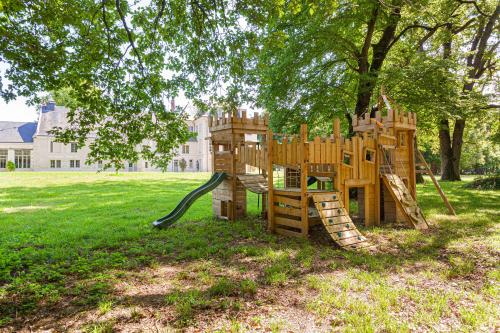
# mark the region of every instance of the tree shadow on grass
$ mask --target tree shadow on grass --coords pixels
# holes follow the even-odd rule
[[[489,236],[496,221],[487,214],[480,218],[443,221],[437,226],[424,233],[400,230],[395,235],[393,251],[373,254],[341,251],[328,239],[299,240],[267,234],[264,225],[253,217],[236,222],[230,222],[211,219],[196,220],[196,215],[205,216],[210,215],[210,197],[206,196],[198,203],[199,207],[193,206],[195,212],[173,227],[165,230],[151,229],[149,222],[157,217],[158,211],[167,212],[176,205],[180,192],[186,193],[200,185],[196,180],[179,186],[162,184],[145,180],[120,185],[114,182],[73,186],[61,186],[37,189],[10,188],[6,197],[15,201],[30,195],[33,203],[42,204],[59,203],[71,206],[58,212],[21,213],[14,222],[17,228],[27,223],[35,223],[36,227],[18,230],[11,226],[9,235],[0,236],[9,242],[3,242],[0,250],[3,260],[0,266],[3,275],[0,282],[6,296],[0,297],[0,318],[14,318],[15,314],[20,314],[12,323],[16,329],[25,325],[24,318],[33,324],[40,314],[55,319],[61,304],[70,304],[63,315],[70,317],[95,307],[103,300],[117,297],[112,286],[129,273],[140,273],[147,267],[162,265],[187,266],[200,260],[209,260],[229,271],[237,271],[245,267],[253,271],[258,289],[283,284],[290,280],[299,281],[312,272],[333,271],[329,266],[315,264],[320,261],[331,261],[340,269],[356,268],[370,272],[388,272],[404,265],[411,265],[424,260],[448,260],[442,254],[452,242],[474,235]],[[124,299],[122,305],[169,306],[181,304],[176,313],[181,324],[200,311],[224,311],[220,302],[229,297],[233,301],[248,301],[248,295],[237,291],[224,296],[208,292],[210,285],[206,289],[176,290],[163,294],[138,295]],[[453,200],[459,201],[461,206],[478,207],[495,210],[497,200],[490,195],[475,191],[456,194]],[[436,209],[444,211],[437,195],[420,194],[419,198],[425,211]],[[387,227],[376,232],[382,236],[391,229]],[[260,258],[257,263],[249,264],[248,258]],[[168,300],[172,293],[176,293],[177,301]],[[241,281],[230,280],[229,284],[239,285]],[[71,197],[63,196],[66,192],[72,192]],[[54,197],[44,197],[48,193],[53,193]],[[115,199],[121,201],[120,207],[116,205]],[[457,212],[469,212],[465,207]],[[40,232],[44,234],[42,238],[36,238]]]

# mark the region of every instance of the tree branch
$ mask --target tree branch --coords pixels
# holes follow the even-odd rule
[[[459,3],[464,4],[472,4],[481,15],[488,17],[492,16],[490,15],[489,15],[482,11],[480,7],[479,6],[476,1],[470,0],[457,0]]]
[[[139,67],[140,67],[142,72],[144,72],[144,68],[140,54],[137,49],[131,32],[127,24],[123,13],[121,8],[120,1],[121,0],[115,0],[115,2],[116,8],[121,20],[125,30],[126,30],[128,40],[133,50],[133,51],[137,58],[139,63]]]

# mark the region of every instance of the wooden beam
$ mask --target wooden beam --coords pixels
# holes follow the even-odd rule
[[[309,229],[308,212],[308,204],[307,187],[308,157],[309,155],[308,148],[309,150],[307,125],[302,123],[300,130],[300,148],[302,151],[300,155],[301,157],[300,183],[301,187],[301,210],[302,232],[302,237],[307,237]]]
[[[419,149],[416,149],[417,153],[418,156],[420,160],[424,165],[427,170],[427,171],[433,182],[433,183],[441,197],[445,204],[448,209],[449,213],[452,215],[456,215],[456,214],[453,208],[449,202],[447,198],[439,184],[435,178],[433,173],[432,172],[432,171],[428,165]]]
[[[267,197],[268,201],[268,230],[271,232],[275,232],[274,215],[274,195],[273,172],[273,158],[272,160],[273,152],[273,132],[269,129],[267,132],[267,162],[268,178],[267,176],[268,182],[268,193]]]

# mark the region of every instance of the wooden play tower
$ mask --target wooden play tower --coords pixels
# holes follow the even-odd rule
[[[335,242],[346,250],[372,247],[366,238],[359,232],[350,215],[350,193],[354,188],[357,193],[357,211],[356,221],[367,226],[375,226],[395,222],[401,222],[418,229],[428,229],[427,222],[416,202],[416,160],[420,155],[416,148],[416,117],[414,113],[404,113],[392,108],[387,98],[383,96],[381,106],[387,107],[383,115],[382,108],[372,117],[368,114],[353,119],[354,137],[346,138],[341,135],[339,119],[333,119],[331,136],[309,138],[306,124],[301,125],[299,135],[275,134],[268,127],[267,119],[254,114],[253,118],[248,118],[245,112],[228,114],[209,119],[214,172],[224,172],[229,176],[213,192],[213,212],[215,216],[232,220],[246,214],[246,189],[263,195],[263,212],[267,214],[269,231],[288,236],[307,237],[311,226],[322,223]],[[276,170],[284,171],[284,180],[275,179]],[[247,165],[256,168],[259,172],[250,174],[246,172]],[[251,133],[259,139],[252,141],[245,139]],[[439,187],[440,193],[452,213],[452,209]]]

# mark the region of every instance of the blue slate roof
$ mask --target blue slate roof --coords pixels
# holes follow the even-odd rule
[[[33,136],[37,128],[37,122],[20,122],[0,121],[0,142],[19,143],[28,143],[33,142]]]

